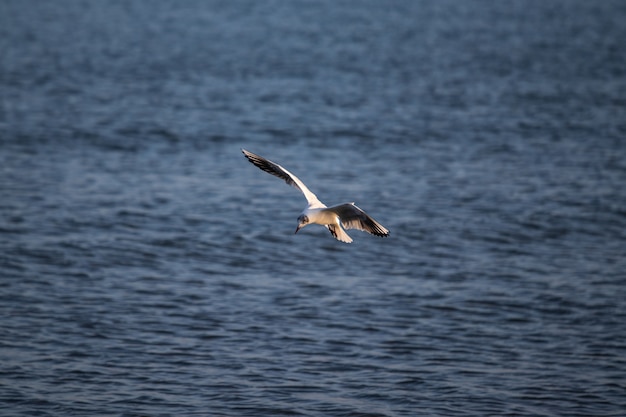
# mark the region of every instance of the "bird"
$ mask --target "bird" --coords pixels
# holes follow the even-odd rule
[[[309,205],[304,209],[297,219],[298,223],[295,233],[309,224],[318,224],[326,227],[334,238],[345,243],[352,243],[353,239],[346,233],[346,229],[357,229],[381,237],[386,237],[390,234],[389,230],[380,224],[352,202],[328,207],[317,198],[299,178],[280,165],[265,158],[242,148],[242,152],[251,163],[262,170],[284,180],[287,184],[301,190]]]

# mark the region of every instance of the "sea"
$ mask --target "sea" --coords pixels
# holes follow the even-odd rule
[[[0,0],[0,417],[347,416],[357,417],[452,416],[626,416],[626,2],[619,0],[410,0],[184,1]],[[338,242],[322,226],[310,225],[293,235],[306,201],[297,189],[249,164],[240,148],[260,154],[293,172],[328,206],[352,201],[391,231],[386,239],[349,229],[353,244]]]

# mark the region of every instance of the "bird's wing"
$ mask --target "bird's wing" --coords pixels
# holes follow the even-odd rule
[[[325,208],[326,206],[320,202],[316,195],[309,190],[300,179],[278,164],[246,150],[242,148],[242,151],[247,159],[253,164],[262,170],[266,172],[282,179],[288,184],[300,190],[304,195],[308,203],[310,208]]]
[[[356,229],[367,232],[376,236],[385,237],[389,235],[389,231],[383,226],[358,207],[353,203],[347,203],[330,207],[327,209],[335,213],[339,216],[342,226],[346,229]]]

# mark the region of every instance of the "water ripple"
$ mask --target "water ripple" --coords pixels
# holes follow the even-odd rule
[[[3,378],[0,415],[23,416],[235,416],[284,415],[309,416],[620,415],[626,407],[625,279],[626,209],[624,147],[624,7],[619,1],[483,4],[401,1],[386,3],[366,2],[357,7],[325,1],[307,4],[134,2],[130,4],[43,2],[31,8],[16,0],[0,5],[0,95],[5,98],[0,117],[0,369]],[[295,219],[305,203],[299,193],[248,165],[238,148],[247,147],[281,163],[300,176],[327,204],[354,201],[391,229],[391,238],[383,240],[355,231],[352,246],[334,241],[325,229],[312,226],[294,237]]]

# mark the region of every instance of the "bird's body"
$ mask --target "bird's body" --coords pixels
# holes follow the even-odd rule
[[[308,224],[319,224],[325,226],[337,240],[347,243],[353,242],[351,238],[344,229],[358,229],[380,237],[385,237],[389,235],[389,231],[353,203],[347,203],[329,207],[322,203],[297,177],[281,166],[249,151],[242,149],[243,153],[249,161],[259,168],[282,179],[302,192],[307,200],[308,205],[298,218],[298,226],[295,233]]]

